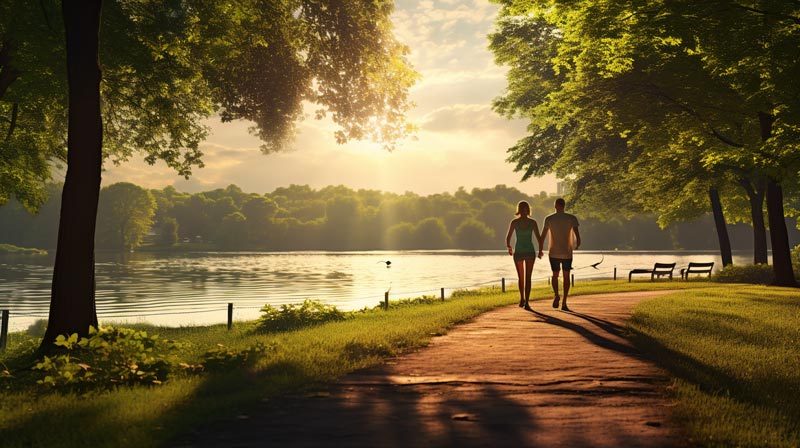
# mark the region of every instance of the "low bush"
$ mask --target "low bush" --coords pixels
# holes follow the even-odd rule
[[[795,246],[791,253],[791,258],[795,275],[800,277],[800,245],[796,245],[798,246]]]
[[[243,367],[252,367],[259,359],[263,359],[267,353],[276,350],[274,345],[268,346],[260,342],[241,350],[233,349],[221,344],[216,347],[205,352],[201,366],[191,366],[184,364],[183,366],[192,370],[214,372],[228,371]]]
[[[44,356],[33,368],[34,372],[39,372],[41,376],[37,383],[49,388],[62,390],[81,391],[104,388],[109,389],[124,385],[133,385],[137,384],[156,385],[161,384],[167,378],[173,364],[170,355],[180,346],[172,341],[163,341],[156,335],[149,335],[144,331],[109,326],[99,329],[91,328],[89,338],[80,338],[76,333],[68,337],[63,335],[57,337],[55,344],[58,348],[53,356]]]
[[[737,283],[760,284],[768,285],[774,281],[774,272],[772,266],[765,264],[758,264],[756,265],[728,265],[712,276],[712,281],[723,283]]]
[[[263,332],[275,332],[292,330],[309,326],[317,325],[328,322],[341,321],[347,318],[348,314],[339,310],[334,306],[323,303],[317,300],[306,299],[302,304],[295,304],[281,305],[279,309],[267,304],[261,309],[262,315],[258,320],[256,324],[256,331]]]

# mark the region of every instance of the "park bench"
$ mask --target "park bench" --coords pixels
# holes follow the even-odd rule
[[[648,269],[640,268],[634,269],[629,272],[629,282],[631,282],[632,274],[650,274],[652,282],[656,277],[668,276],[671,281],[673,277],[673,271],[677,263],[655,263],[653,269]]]
[[[681,278],[688,280],[690,274],[708,274],[709,279],[710,278],[714,264],[714,262],[700,263],[693,262],[689,262],[688,268],[683,268],[680,270]]]

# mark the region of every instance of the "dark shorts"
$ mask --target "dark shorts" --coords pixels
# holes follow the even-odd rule
[[[552,271],[554,272],[558,272],[563,269],[565,271],[570,271],[572,267],[572,258],[568,259],[554,258],[550,257],[549,259]]]
[[[523,252],[516,252],[512,255],[515,262],[516,262],[524,260],[535,260],[536,256],[535,253]]]

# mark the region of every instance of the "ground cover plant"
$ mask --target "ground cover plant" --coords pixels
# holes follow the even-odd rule
[[[800,447],[800,294],[797,289],[741,285],[680,292],[642,303],[636,308],[630,322],[637,343],[676,378],[672,391],[676,399],[678,416],[698,446],[777,447]]]

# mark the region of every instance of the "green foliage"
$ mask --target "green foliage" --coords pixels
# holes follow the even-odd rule
[[[34,248],[28,248],[18,247],[14,245],[10,244],[0,243],[0,254],[28,255],[47,255],[47,252],[48,251]]]
[[[262,315],[258,320],[256,326],[256,331],[269,332],[288,331],[304,327],[317,325],[328,322],[332,322],[345,320],[349,314],[339,310],[334,306],[323,303],[317,300],[306,299],[302,304],[285,304],[277,308],[270,305],[266,305],[261,309]]]
[[[173,248],[177,250],[283,250],[476,249],[475,240],[455,238],[458,227],[470,218],[494,231],[494,238],[484,231],[480,233],[481,248],[494,249],[504,246],[502,239],[512,218],[515,204],[520,200],[528,201],[540,226],[544,217],[553,211],[553,197],[546,195],[530,196],[515,188],[504,185],[423,196],[412,194],[401,195],[373,190],[355,190],[345,187],[328,187],[318,190],[305,186],[282,187],[264,195],[247,194],[233,184],[229,187],[191,194],[179,192],[172,187],[150,191],[157,205],[153,218],[155,234],[153,242],[158,248]],[[660,230],[653,215],[639,215],[627,220],[605,221],[592,217],[605,214],[604,209],[585,204],[573,213],[580,217],[582,233],[586,235],[583,249],[671,249],[706,250],[716,248],[713,220],[707,215],[693,222],[674,224],[669,230]],[[30,247],[54,247],[58,220],[59,186],[52,186],[50,200],[43,205],[37,215],[31,215],[14,201],[0,208],[0,233],[11,244]],[[734,250],[748,250],[753,247],[750,226],[740,223],[729,225]],[[800,230],[790,228],[790,241],[798,241]],[[257,222],[256,226],[243,211],[244,207]],[[171,245],[176,240],[182,244]]]
[[[137,248],[141,243],[143,236],[149,232],[155,211],[156,203],[151,192],[131,183],[121,182],[103,188],[100,192],[97,225],[97,240],[98,246],[126,252]]]
[[[91,328],[89,338],[79,338],[77,334],[68,336],[61,335],[56,338],[54,354],[44,357],[35,365],[34,370],[42,377],[36,382],[45,387],[54,389],[82,391],[113,388],[128,385],[159,385],[166,380],[171,371],[171,353],[179,347],[173,342],[160,340],[157,335],[149,335],[143,331],[108,326],[100,329]]]
[[[800,245],[797,245],[792,251],[791,255],[792,257],[792,261],[794,272],[800,275]]]
[[[775,276],[774,271],[771,266],[764,264],[759,264],[755,265],[728,265],[712,276],[712,281],[723,283],[742,283],[767,285],[773,283]]]
[[[201,364],[196,370],[200,370],[208,372],[222,372],[242,368],[252,367],[259,361],[263,361],[267,355],[275,350],[274,344],[269,346],[261,342],[257,343],[240,350],[234,349],[221,344],[205,352],[202,357]],[[191,366],[185,365],[188,369]]]
[[[790,2],[755,2],[760,6],[746,7],[731,1],[710,2],[637,2],[606,0],[578,1],[566,0],[496,0],[502,6],[490,42],[497,62],[508,67],[506,92],[493,103],[496,111],[504,116],[530,119],[529,134],[509,149],[509,159],[526,178],[551,173],[569,181],[574,201],[590,205],[606,217],[628,217],[647,212],[657,214],[662,225],[695,219],[710,209],[706,194],[711,186],[720,190],[726,210],[735,220],[752,221],[748,198],[763,202],[763,181],[767,176],[796,190],[800,158],[787,156],[797,151],[800,113],[787,117],[788,110],[800,110],[800,99],[790,87],[789,73],[798,74],[798,55],[788,50],[800,45],[796,12]],[[759,117],[774,118],[767,130]],[[761,213],[761,202],[757,202],[754,213]]]
[[[458,247],[468,249],[485,249],[494,248],[504,245],[496,236],[493,230],[480,221],[470,218],[461,223],[455,231],[455,241]]]

